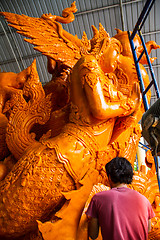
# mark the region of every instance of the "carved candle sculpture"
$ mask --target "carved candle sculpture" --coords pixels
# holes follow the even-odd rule
[[[101,188],[106,188],[102,184],[108,182],[103,166],[115,156],[123,156],[129,159],[133,165],[135,160],[136,152],[141,133],[138,123],[144,111],[140,93],[138,80],[134,63],[129,48],[125,49],[129,44],[125,34],[125,45],[122,32],[118,30],[116,37],[110,37],[100,23],[99,30],[92,26],[93,32],[93,38],[88,40],[86,34],[80,39],[63,30],[61,23],[68,23],[74,20],[73,13],[77,10],[74,2],[71,7],[63,10],[62,17],[44,13],[40,18],[34,18],[23,15],[18,15],[13,13],[1,12],[10,25],[18,30],[17,32],[27,37],[26,41],[34,45],[36,49],[48,57],[48,70],[52,75],[52,80],[43,87],[40,82],[36,68],[36,60],[27,69],[18,74],[10,73],[0,73],[1,98],[0,129],[0,136],[3,142],[0,151],[3,158],[3,165],[0,169],[3,175],[0,185],[0,236],[19,239],[43,239],[70,239],[87,239],[86,222],[83,210],[92,189],[94,184],[101,184]],[[145,186],[151,186],[155,178],[155,170],[153,170],[151,179],[139,172],[135,173],[135,179],[131,187],[135,189],[148,197],[152,194],[151,203],[154,203],[158,187],[155,182],[155,192]],[[149,78],[144,67],[140,64],[145,85],[149,84]],[[159,47],[156,43],[150,42],[147,49],[155,49]],[[139,44],[138,52],[142,51]],[[156,204],[155,210],[160,211]],[[154,237],[154,223],[152,231]],[[150,99],[150,91],[147,98]]]

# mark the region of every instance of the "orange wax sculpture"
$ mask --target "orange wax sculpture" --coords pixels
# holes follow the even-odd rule
[[[62,17],[44,13],[40,18],[36,18],[4,12],[0,13],[19,33],[29,38],[24,40],[36,46],[33,48],[40,52],[48,58],[48,72],[52,74],[52,80],[43,87],[39,79],[35,61],[26,69],[20,73],[0,73],[0,99],[1,109],[0,136],[3,143],[0,147],[3,165],[0,169],[2,173],[0,185],[0,237],[37,240],[42,238],[46,240],[55,239],[76,240],[87,239],[87,223],[84,210],[94,192],[104,189],[109,190],[102,184],[107,184],[107,177],[104,170],[105,164],[116,156],[124,156],[134,165],[138,143],[141,136],[141,132],[138,122],[141,118],[144,111],[140,93],[138,80],[130,49],[125,47],[129,47],[129,42],[125,32],[117,30],[117,35],[111,38],[100,23],[99,30],[92,26],[93,32],[93,38],[88,40],[86,34],[80,39],[63,30],[61,23],[68,23],[74,20],[74,14],[77,10],[74,2],[71,7],[63,10]],[[142,172],[135,172],[135,178],[131,187],[147,196],[153,206],[158,200],[158,186],[156,181],[155,168],[152,168],[146,177]],[[160,239],[158,221],[153,220],[150,239]],[[149,78],[144,67],[140,64],[141,71],[145,85],[149,84]],[[147,43],[148,51],[160,47],[152,41]],[[159,207],[155,206],[156,217],[159,222]],[[139,41],[138,55],[143,50]],[[148,100],[152,96],[149,91]],[[154,191],[150,188],[154,184]]]

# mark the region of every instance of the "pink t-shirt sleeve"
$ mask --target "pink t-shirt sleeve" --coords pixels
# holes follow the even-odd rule
[[[98,214],[96,208],[94,196],[91,200],[91,201],[86,212],[86,216],[87,215],[94,218],[98,218]]]
[[[153,218],[154,216],[155,218],[155,214],[151,205],[149,201],[147,202],[149,202],[148,211],[148,220]]]

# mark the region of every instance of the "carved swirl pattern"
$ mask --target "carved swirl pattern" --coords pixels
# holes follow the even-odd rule
[[[0,221],[2,225],[0,232],[6,232],[6,236],[12,236],[12,232],[16,236],[32,229],[35,227],[36,222],[35,220],[39,219],[43,219],[43,215],[46,217],[48,212],[53,211],[56,207],[63,199],[62,192],[70,191],[75,189],[74,183],[64,167],[65,164],[58,162],[56,154],[53,148],[52,152],[50,149],[44,148],[40,150],[40,144],[31,154],[29,153],[20,160],[22,162],[17,162],[14,168],[7,177],[3,186],[3,180],[0,185],[3,189],[1,195],[3,191],[3,201],[1,198],[0,213],[1,211]],[[6,222],[3,226],[3,218],[7,219],[7,225]],[[17,220],[14,219],[16,213]],[[10,227],[12,224],[12,228]]]
[[[24,151],[27,147],[36,142],[35,138],[36,136],[35,134],[30,132],[33,125],[38,123],[42,125],[46,123],[49,120],[51,111],[51,105],[50,94],[46,97],[41,83],[40,83],[37,71],[36,70],[35,62],[33,62],[32,67],[31,75],[29,79],[24,86],[23,91],[18,91],[14,96],[9,102],[10,105],[14,104],[13,108],[11,112],[7,129],[6,140],[10,150],[16,159],[19,159],[22,155]]]

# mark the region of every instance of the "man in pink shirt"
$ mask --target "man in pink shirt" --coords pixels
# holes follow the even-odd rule
[[[103,240],[148,240],[148,232],[151,228],[151,220],[155,215],[148,199],[136,191],[131,189],[127,188],[127,184],[129,184],[132,182],[133,174],[133,170],[131,165],[129,161],[122,157],[116,157],[109,162],[105,166],[111,189],[107,191],[100,192],[94,195],[86,212],[89,220],[89,228],[88,226],[89,235],[92,239],[96,239],[99,234],[99,226],[101,227],[101,231]]]

